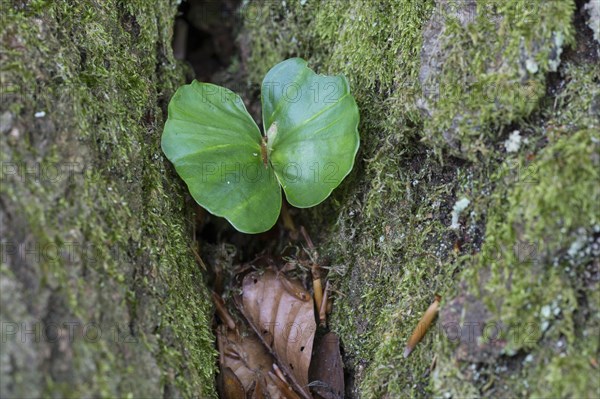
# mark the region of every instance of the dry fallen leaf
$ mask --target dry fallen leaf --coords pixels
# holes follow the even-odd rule
[[[241,300],[238,299],[238,306],[252,327],[277,359],[280,367],[297,393],[307,399],[311,398],[308,388],[308,371],[311,359],[314,335],[316,328],[312,296],[306,291],[300,282],[287,279],[284,274],[269,270],[263,273],[255,272],[247,274],[243,281]]]
[[[261,398],[282,399],[286,398],[277,386],[267,376],[275,360],[255,334],[251,331],[243,331],[239,334],[232,330],[218,329],[217,334],[220,356],[221,375],[219,377],[219,386],[221,394],[229,399],[234,399],[240,392],[235,382],[236,378],[243,387],[243,392],[247,394],[239,397]]]
[[[239,379],[233,371],[228,367],[222,367],[219,375],[218,382],[219,389],[221,393],[221,397],[225,399],[245,399],[245,390],[242,384]]]
[[[315,345],[315,350],[310,369],[310,389],[316,399],[343,399],[345,393],[343,364],[340,349],[340,344],[338,336],[334,332],[329,332],[320,338]]]

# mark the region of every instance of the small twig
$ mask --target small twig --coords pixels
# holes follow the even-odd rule
[[[439,305],[441,300],[440,296],[436,295],[433,303],[429,307],[424,314],[418,324],[413,333],[409,339],[404,352],[404,357],[407,358],[411,353],[416,345],[421,341],[431,324],[437,314],[439,310]]]
[[[272,367],[275,374],[275,375],[285,383],[288,384],[286,379],[283,373],[276,363],[273,363]]]
[[[322,302],[320,306],[319,317],[320,325],[322,326],[326,326],[327,320],[327,312],[328,294],[330,289],[330,285],[329,281],[327,281],[324,292],[322,298]]]
[[[291,295],[304,302],[310,301],[310,294],[306,291],[304,289],[301,285],[295,284],[286,277],[282,272],[276,271],[278,280],[286,291]]]
[[[229,313],[222,298],[214,292],[212,292],[212,298],[215,305],[216,312],[223,323],[231,330],[235,330],[236,324],[232,317]]]
[[[301,399],[299,395],[296,394],[288,384],[283,375],[279,376],[270,371],[269,370],[268,374],[271,379],[279,389],[284,396],[288,399]],[[274,364],[273,367],[276,374],[278,369],[280,374],[281,372],[278,367]]]
[[[321,313],[321,309],[323,297],[323,289],[321,279],[320,268],[318,264],[313,264],[311,268],[312,278],[313,276],[313,282],[314,298],[317,311],[317,315]]]
[[[217,335],[216,333],[218,352],[219,350],[219,364],[220,366],[224,365],[225,360],[224,349],[223,336],[221,330],[217,329]]]
[[[432,362],[430,366],[430,370],[429,368],[430,373],[435,369],[437,362],[437,354],[433,356]]]
[[[197,262],[205,272],[207,269],[206,265],[195,248],[194,248],[193,244],[190,244],[190,248]],[[194,243],[196,242],[195,240]]]
[[[308,247],[311,252],[315,251],[315,247],[304,226],[300,226],[300,230],[303,237],[306,242]]]
[[[294,241],[298,238],[297,233],[297,229],[293,220],[290,214],[287,206],[283,202],[281,210],[281,215],[284,227],[286,229],[290,232],[290,235]]]

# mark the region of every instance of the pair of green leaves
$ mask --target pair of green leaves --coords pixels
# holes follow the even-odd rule
[[[197,202],[213,214],[225,217],[239,232],[258,233],[270,229],[277,220],[282,205],[281,186],[290,205],[302,208],[314,206],[326,199],[352,169],[359,145],[358,124],[360,114],[345,77],[316,75],[301,58],[291,58],[273,67],[264,78],[261,89],[263,124],[267,134],[263,136],[238,95],[225,88],[195,81],[178,89],[169,104],[168,115],[162,138],[162,149],[188,187],[191,194]]]

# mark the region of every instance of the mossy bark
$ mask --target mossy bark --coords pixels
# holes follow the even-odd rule
[[[184,74],[173,58],[170,46],[176,1],[10,1],[2,0],[0,74],[2,89],[0,150],[1,158],[0,221],[2,228],[0,284],[1,299],[0,316],[2,347],[0,358],[0,396],[4,398],[43,397],[214,397],[215,350],[210,326],[211,304],[202,276],[191,251],[192,219],[185,189],[160,151],[160,137],[170,96],[183,81]]]
[[[300,214],[303,222],[315,233],[322,255],[329,258],[336,295],[330,327],[341,335],[354,396],[367,398],[392,397],[594,397],[600,387],[592,376],[598,361],[598,261],[600,244],[598,163],[600,159],[598,45],[587,25],[590,15],[584,1],[558,0],[321,1],[250,3],[242,11],[245,30],[242,37],[249,50],[242,57],[254,86],[276,62],[291,56],[303,57],[320,73],[347,75],[361,112],[361,146],[355,170],[324,204]],[[403,358],[404,344],[436,293],[444,297],[438,322],[408,359]],[[461,213],[453,206],[464,197],[470,203]]]
[[[241,65],[249,77],[249,92],[256,89],[267,70],[282,59],[301,55],[317,72],[347,75],[361,111],[361,148],[355,170],[324,204],[299,214],[331,266],[329,277],[337,291],[330,327],[341,335],[354,397],[477,397],[481,396],[594,397],[600,386],[591,375],[598,366],[599,305],[598,249],[600,237],[598,178],[600,97],[597,43],[587,25],[590,10],[585,1],[557,0],[304,1],[244,2]],[[214,349],[209,326],[209,304],[202,278],[189,249],[192,234],[185,190],[160,152],[159,139],[167,102],[184,75],[169,51],[175,2],[115,1],[2,1],[1,212],[2,231],[0,397],[213,396]],[[407,360],[402,355],[407,339],[436,292],[444,297],[439,321]],[[469,207],[453,214],[454,204],[465,197]],[[452,230],[453,215],[460,226]]]

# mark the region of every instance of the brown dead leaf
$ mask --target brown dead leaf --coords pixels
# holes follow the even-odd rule
[[[218,329],[217,336],[220,354],[221,372],[223,376],[219,379],[229,383],[229,385],[220,383],[221,393],[225,395],[234,383],[234,379],[228,373],[227,369],[237,377],[248,397],[260,399],[267,397],[273,399],[282,399],[286,398],[277,386],[267,376],[275,360],[253,331],[245,331],[239,335],[233,330]]]
[[[221,396],[225,399],[245,399],[245,390],[242,384],[239,379],[233,371],[228,367],[222,367],[219,376],[218,381],[219,391],[221,392]]]
[[[280,367],[298,394],[307,399],[311,398],[308,389],[308,371],[311,359],[314,335],[316,328],[312,296],[306,291],[300,282],[287,279],[284,274],[269,270],[262,274],[255,272],[249,273],[244,279],[242,285],[242,298],[238,302],[238,306],[252,327],[277,359]]]
[[[310,369],[310,388],[315,398],[322,399],[343,399],[345,391],[343,365],[340,349],[340,344],[338,336],[334,332],[329,332],[320,338],[315,345],[315,350]]]

